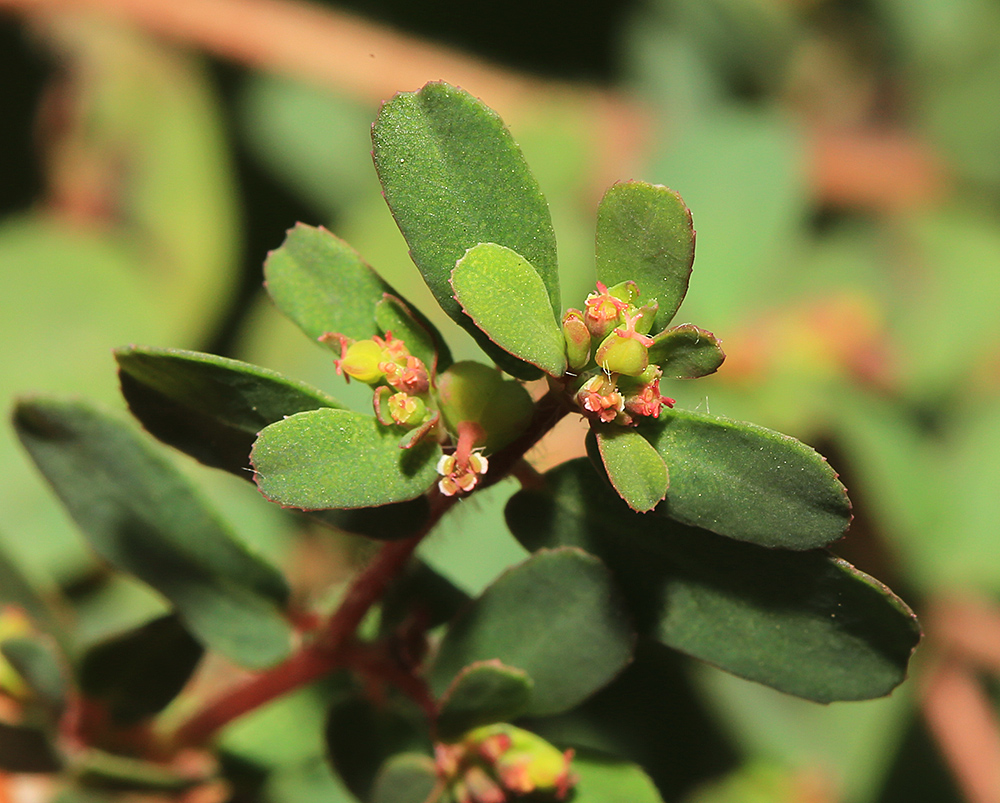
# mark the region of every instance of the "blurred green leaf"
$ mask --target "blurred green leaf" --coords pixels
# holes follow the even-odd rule
[[[698,328],[691,324],[683,324],[665,330],[654,337],[653,345],[649,349],[649,361],[662,366],[664,379],[693,379],[703,377],[713,373],[721,366],[725,358],[719,340],[710,332]]]
[[[526,672],[535,683],[528,713],[535,715],[551,714],[571,708],[608,682],[631,659],[632,629],[605,567],[595,557],[571,548],[540,552],[502,575],[450,624],[427,674],[432,691],[441,696],[463,669],[473,662],[495,659]],[[567,675],[565,667],[573,665],[575,672]]]
[[[324,407],[343,408],[335,399],[303,383],[289,379],[276,372],[246,363],[212,355],[180,350],[133,346],[115,350],[123,394],[133,414],[154,436],[210,466],[224,469],[250,480],[249,454],[256,435],[266,426],[296,412]]]
[[[797,772],[822,764],[839,780],[842,800],[874,800],[888,770],[891,757],[898,748],[914,707],[910,684],[905,684],[888,697],[845,705],[821,706],[754,683],[747,682],[703,664],[693,676],[696,693],[703,699],[715,718],[736,741],[746,760],[752,765],[757,761],[768,761]]]
[[[281,246],[268,254],[264,267],[267,291],[279,309],[299,326],[309,338],[316,340],[325,333],[339,333],[356,340],[368,339],[380,332],[375,320],[375,307],[385,293],[395,293],[351,246],[324,228],[299,223],[289,231]],[[332,343],[330,348],[340,348]]]
[[[441,698],[437,723],[440,738],[445,741],[456,739],[472,728],[497,722],[507,722],[515,720],[527,710],[531,701],[533,685],[531,678],[522,670],[504,664],[496,659],[473,663],[461,670]]]
[[[524,725],[552,743],[590,749],[614,755],[642,766],[667,800],[683,800],[687,792],[698,784],[737,765],[737,753],[719,726],[715,713],[703,701],[704,697],[691,682],[692,659],[658,643],[642,637],[637,641],[635,659],[613,681],[579,706],[563,714],[529,721]],[[735,679],[735,683],[745,687],[764,688]]]
[[[11,604],[21,608],[38,627],[56,638],[61,642],[65,642],[66,638],[62,618],[59,612],[65,602],[56,594],[54,589],[47,591],[42,588],[31,578],[6,554],[4,549],[0,549],[0,603]]]
[[[81,403],[39,399],[23,401],[15,408],[14,421],[19,438],[96,551],[108,562],[148,583],[172,602],[199,640],[247,667],[265,667],[283,659],[290,649],[291,628],[281,613],[288,591],[281,574],[246,549],[205,506],[176,470],[129,428],[113,418]]]
[[[603,466],[613,487],[633,510],[644,513],[651,510],[665,498],[669,485],[668,467],[660,455],[643,436],[633,429],[611,425],[600,425],[590,430],[587,446],[592,453],[595,447],[588,443],[592,439],[599,454],[597,462]]]
[[[413,259],[441,307],[458,323],[469,331],[485,351],[507,371],[525,380],[539,375],[497,348],[463,313],[453,297],[449,281],[453,267],[468,249],[480,243],[495,243],[514,250],[534,266],[546,286],[552,309],[560,308],[555,238],[547,205],[518,148],[498,115],[470,94],[444,83],[430,83],[415,93],[399,93],[382,107],[372,131],[375,163],[387,202],[409,246]]]
[[[79,669],[79,681],[82,692],[104,704],[112,720],[121,725],[132,725],[163,710],[176,696],[191,677],[204,651],[175,615],[170,615],[156,619],[135,630],[92,647],[84,656]]]
[[[35,695],[45,706],[54,723],[59,719],[63,711],[70,682],[64,656],[60,652],[51,638],[44,635],[5,638],[0,645],[0,652]]]
[[[434,761],[428,756],[415,753],[403,753],[390,757],[381,768],[375,780],[371,798],[372,803],[425,803],[439,783]]]
[[[572,771],[579,779],[572,796],[573,803],[662,803],[662,798],[650,778],[639,766],[619,758],[586,750],[578,750],[572,761]]]
[[[357,799],[350,794],[333,772],[328,760],[324,757],[317,756],[308,761],[288,767],[282,767],[268,774],[264,795],[264,800],[268,803],[357,803]]]
[[[244,75],[238,101],[239,119],[251,154],[277,179],[329,219],[369,193],[378,193],[378,184],[372,169],[370,128],[375,108],[317,85],[265,72],[254,72]]]
[[[326,729],[326,742],[329,756],[335,770],[348,789],[360,800],[370,800],[376,775],[387,759],[399,753],[411,751],[431,754],[430,736],[422,713],[411,704],[395,699],[376,704],[358,694],[334,704],[329,713]]]
[[[480,489],[465,503],[452,506],[435,528],[432,536],[423,540],[418,548],[418,554],[432,568],[468,595],[478,596],[504,571],[524,561],[530,555],[512,536],[504,520],[504,507],[510,496],[520,485],[516,479],[510,477],[486,488]]]
[[[689,525],[698,526],[729,537],[771,547],[809,549],[827,544],[841,537],[851,520],[851,507],[844,488],[824,458],[808,446],[788,436],[751,424],[699,413],[673,410],[663,412],[659,421],[643,423],[639,429],[670,467],[670,489],[658,512]]]
[[[511,249],[492,243],[481,243],[472,247],[458,260],[450,279],[455,298],[464,311],[491,340],[510,354],[540,368],[552,376],[559,377],[566,371],[565,342],[561,329],[556,320],[544,282],[530,263]]]
[[[413,499],[427,491],[437,480],[436,464],[441,454],[440,446],[426,442],[407,450],[398,447],[400,434],[396,429],[380,425],[373,416],[326,408],[296,414],[265,428],[256,441],[251,457],[258,486],[266,497],[284,506],[309,510],[372,507]]]
[[[707,104],[697,97],[692,115],[682,121],[670,115],[669,130],[659,132],[663,150],[655,156],[648,175],[652,181],[666,184],[678,191],[693,213],[698,235],[697,268],[684,305],[690,319],[708,322],[713,331],[722,331],[725,322],[744,320],[747,310],[769,306],[778,289],[773,278],[803,237],[811,202],[805,167],[806,149],[803,135],[794,121],[780,109],[765,106],[749,107],[743,103]]]
[[[513,532],[529,550],[571,544],[602,557],[615,574],[641,629],[663,643],[746,678],[819,702],[873,698],[887,694],[904,679],[908,660],[921,634],[913,613],[884,586],[840,560],[819,551],[799,552],[769,549],[721,537],[662,518],[636,514],[602,484],[587,461],[578,458],[545,474],[547,490],[521,491],[508,503],[507,520]]]
[[[638,302],[643,305],[655,299],[659,305],[652,332],[659,332],[669,324],[686,294],[694,257],[694,231],[690,212],[677,193],[665,187],[637,181],[615,183],[605,194],[598,209],[596,262],[598,280],[610,287],[628,280],[636,281],[640,292]]]

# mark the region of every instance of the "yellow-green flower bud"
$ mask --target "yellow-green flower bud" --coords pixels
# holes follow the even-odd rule
[[[640,341],[622,334],[616,328],[601,344],[597,351],[596,360],[599,367],[608,372],[634,376],[641,374],[648,367],[648,348]]]
[[[417,397],[402,392],[393,395],[388,399],[387,406],[392,420],[397,424],[409,427],[417,426],[424,421],[427,413],[427,407],[423,400]]]
[[[564,315],[562,324],[566,345],[567,360],[571,370],[576,371],[580,370],[590,361],[591,337],[590,332],[585,322],[583,313],[576,309],[568,309]]]
[[[378,365],[383,361],[383,348],[373,340],[361,340],[353,343],[344,350],[342,358],[335,363],[338,371],[358,380],[370,384],[377,382],[382,379],[384,373]]]

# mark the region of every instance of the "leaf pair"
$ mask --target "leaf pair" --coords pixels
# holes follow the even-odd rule
[[[638,428],[594,427],[588,437],[588,449],[596,466],[604,470],[616,491],[633,510],[666,517],[739,540],[770,547],[803,550],[824,546],[842,537],[851,519],[851,506],[845,489],[824,457],[800,441],[756,425],[701,413],[673,410],[664,412],[659,420],[643,422]]]
[[[821,702],[871,698],[886,694],[905,677],[906,663],[921,634],[912,612],[886,588],[844,562],[822,552],[794,552],[741,543],[664,517],[636,514],[600,482],[584,459],[561,465],[546,474],[544,489],[519,491],[508,503],[506,515],[509,528],[527,549],[573,545],[600,557],[611,569],[642,635],[739,675],[796,695]]]

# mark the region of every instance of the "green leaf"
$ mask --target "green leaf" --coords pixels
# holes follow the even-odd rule
[[[450,624],[427,676],[434,694],[441,696],[461,671],[473,662],[495,659],[526,672],[535,683],[528,714],[549,715],[573,707],[614,677],[631,658],[633,631],[606,569],[598,559],[573,548],[542,552],[506,572]],[[571,674],[566,671],[567,665],[575,668]]]
[[[42,635],[14,637],[4,639],[0,645],[0,652],[31,690],[36,698],[44,703],[54,723],[58,720],[64,709],[67,693],[70,683],[64,657],[60,653],[52,639]]]
[[[665,500],[656,511],[681,522],[762,546],[804,550],[822,546],[841,538],[851,519],[851,506],[845,489],[825,459],[810,447],[790,437],[756,425],[705,414],[670,409],[664,412],[658,421],[643,423],[639,429],[670,467],[671,484]]]
[[[436,373],[446,369],[452,362],[452,357],[447,345],[435,327],[425,318],[419,315],[398,297],[387,294],[375,306],[375,320],[382,333],[391,332],[394,338],[402,340],[411,354],[422,360],[431,372]]]
[[[443,696],[440,702],[437,724],[440,738],[445,741],[456,739],[473,728],[497,722],[510,722],[524,714],[531,701],[533,685],[531,678],[522,670],[508,666],[497,660],[488,660],[473,663],[461,670]]]
[[[725,356],[718,339],[710,332],[698,328],[691,324],[683,324],[665,330],[655,337],[653,344],[649,349],[649,361],[662,366],[664,379],[695,379],[714,373],[723,363]]]
[[[338,401],[309,385],[289,379],[276,372],[236,360],[184,350],[133,346],[115,350],[122,392],[133,414],[153,436],[210,466],[224,469],[250,480],[249,453],[256,435],[267,425],[297,412],[325,407],[343,408]]]
[[[655,299],[659,305],[652,332],[658,332],[666,327],[674,316],[686,293],[694,259],[694,231],[690,212],[677,193],[665,187],[637,181],[615,183],[604,195],[598,210],[596,260],[597,279],[609,287],[627,280],[635,281],[640,291],[638,303],[645,304]]]
[[[394,428],[380,426],[374,417],[344,410],[320,409],[297,414],[264,428],[254,445],[251,458],[258,487],[267,498],[284,506],[309,510],[372,507],[410,500],[420,496],[437,481],[436,464],[442,452],[437,444],[424,442],[407,450],[398,448],[399,432]]]
[[[430,737],[423,713],[411,703],[395,698],[376,704],[359,693],[335,704],[330,710],[325,733],[328,754],[335,770],[346,787],[360,800],[369,801],[379,770],[390,757],[403,752],[431,752]]]
[[[183,478],[135,432],[116,419],[82,403],[37,399],[20,402],[15,409],[14,424],[20,439],[96,552],[106,561],[148,583],[170,601],[200,641],[242,665],[257,668],[272,665],[286,656],[290,648],[291,628],[281,613],[288,593],[283,577],[272,567],[246,549],[210,511]]]
[[[685,800],[689,790],[738,764],[737,754],[719,723],[718,717],[703,700],[704,696],[692,681],[692,659],[647,638],[637,640],[635,659],[619,676],[581,705],[561,715],[530,721],[524,725],[552,743],[590,749],[612,754],[644,767],[667,800]],[[741,686],[749,685],[734,679]]]
[[[203,648],[189,633],[176,616],[170,615],[154,620],[137,629],[99,644],[87,651],[79,669],[79,681],[81,688],[88,697],[99,700],[105,705],[112,720],[121,725],[132,725],[163,710],[177,695],[190,678],[203,654]]]
[[[293,321],[314,341],[326,332],[339,333],[356,340],[368,339],[379,333],[374,317],[374,309],[385,293],[395,294],[394,290],[346,243],[327,230],[299,223],[290,230],[281,246],[268,254],[264,267],[267,291],[281,311]]]
[[[389,588],[382,600],[379,627],[380,634],[387,637],[396,632],[416,615],[420,617],[421,624],[431,630],[451,619],[469,600],[469,596],[449,580],[419,559],[410,561],[402,573]]]
[[[434,762],[429,756],[417,753],[401,753],[389,758],[378,772],[372,792],[371,803],[426,803],[437,786],[438,778]]]
[[[424,495],[411,500],[369,508],[337,509],[330,509],[307,511],[306,515],[313,519],[345,532],[381,540],[402,540],[415,534],[425,525],[430,513],[430,503]]]
[[[540,368],[552,376],[559,377],[566,371],[565,341],[561,328],[556,321],[544,282],[532,265],[515,251],[493,243],[482,243],[471,247],[457,263],[451,275],[451,284],[457,300],[465,312],[491,340],[510,354]]]
[[[53,589],[43,589],[7,554],[5,549],[0,548],[0,603],[11,604],[21,608],[41,630],[52,636],[58,641],[65,651],[69,651],[66,634],[63,623],[67,617],[63,609],[66,601]],[[0,544],[4,544],[1,536]]]
[[[632,509],[638,512],[648,512],[664,499],[669,486],[668,468],[661,456],[640,434],[633,429],[609,425],[598,425],[590,430],[589,435],[595,440],[600,461],[603,465],[613,487]]]
[[[578,750],[572,761],[572,772],[579,777],[572,796],[573,803],[662,803],[662,798],[650,778],[639,766],[615,757],[588,750]]]
[[[663,518],[637,515],[604,486],[585,459],[573,460],[545,474],[546,490],[521,491],[509,501],[506,520],[517,537],[529,550],[571,544],[600,556],[614,572],[642,631],[668,645],[735,674],[817,702],[868,699],[885,695],[905,678],[907,662],[920,636],[919,625],[910,609],[886,587],[842,561],[821,551],[803,552],[769,549],[728,539]]]
[[[488,355],[510,373],[522,379],[537,378],[538,372],[511,358],[494,344],[466,317],[452,295],[449,279],[456,262],[472,247],[480,243],[495,243],[512,249],[534,265],[547,289],[551,308],[560,309],[556,246],[548,206],[518,147],[497,114],[467,92],[444,83],[429,83],[418,92],[398,94],[383,106],[372,129],[375,164],[387,202],[410,248],[411,256],[441,307],[473,336]]]

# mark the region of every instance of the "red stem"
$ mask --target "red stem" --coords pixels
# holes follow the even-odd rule
[[[260,674],[209,703],[178,728],[171,741],[175,747],[198,746],[207,742],[222,728],[237,718],[282,695],[317,679],[335,669],[359,660],[359,653],[354,649],[354,635],[363,618],[407,563],[421,541],[459,497],[445,497],[434,487],[430,493],[431,508],[427,521],[418,533],[406,540],[386,542],[374,559],[352,582],[340,606],[320,629],[317,638],[283,663]],[[536,403],[534,417],[520,437],[491,458],[491,470],[481,485],[485,487],[505,477],[523,456],[569,410],[557,388]],[[416,678],[404,679],[397,672],[391,680],[405,692],[419,700],[427,695],[425,689]]]
[[[321,629],[317,638],[283,663],[255,677],[211,702],[179,727],[173,738],[173,743],[178,746],[203,745],[219,730],[232,721],[283,694],[317,679],[345,664],[345,653],[359,624],[373,604],[381,598],[388,585],[403,568],[424,536],[455,501],[432,492],[431,510],[427,523],[416,535],[404,540],[386,542],[374,559],[352,582],[341,604]]]

